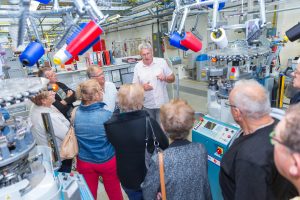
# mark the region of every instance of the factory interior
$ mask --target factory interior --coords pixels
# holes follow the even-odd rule
[[[224,193],[219,174],[223,165],[222,159],[243,133],[243,126],[237,122],[232,113],[236,106],[231,103],[229,96],[236,83],[242,80],[255,80],[266,92],[271,109],[270,116],[277,120],[283,119],[295,95],[299,94],[300,88],[295,87],[294,79],[299,76],[300,56],[300,0],[123,0],[1,0],[0,8],[0,200],[73,200],[164,199],[211,199],[216,200],[245,199],[237,196],[230,198]],[[194,111],[194,120],[186,138],[189,142],[200,144],[205,148],[206,178],[209,184],[209,195],[203,191],[190,189],[187,195],[184,181],[179,186],[170,181],[165,163],[165,184],[162,184],[160,165],[155,168],[161,179],[157,178],[158,186],[155,191],[155,198],[148,196],[144,190],[151,176],[147,172],[148,166],[143,165],[143,174],[137,190],[124,183],[133,182],[119,173],[130,170],[130,162],[121,169],[122,153],[112,140],[108,129],[116,130],[108,124],[123,114],[121,97],[121,90],[132,83],[140,83],[143,89],[144,104],[139,110],[156,110],[163,117],[161,106],[172,99],[183,99]],[[106,84],[96,83],[101,90],[100,100],[95,103],[104,102],[101,108],[104,116],[110,116],[98,126],[94,122],[94,117],[84,110],[85,87],[102,78]],[[110,182],[100,166],[112,165],[110,160],[114,160],[114,171],[121,197],[117,197],[116,186],[110,188]],[[97,182],[92,184],[84,168],[84,162],[87,166],[98,165]],[[76,142],[73,156],[62,156],[62,146],[72,144],[72,139],[66,141],[67,137],[75,137]],[[161,71],[155,74],[155,84],[151,86],[153,74],[142,74],[142,68],[159,65]],[[169,99],[156,107],[147,107],[149,91],[147,87],[156,92],[152,100],[156,106],[162,97]],[[154,119],[150,113],[151,120],[161,126],[170,146],[162,151],[170,150],[172,141],[165,130],[163,119]],[[109,109],[104,95],[110,92],[107,86],[110,82],[114,96],[107,97],[113,102],[113,109]],[[147,149],[148,136],[146,131],[146,143],[142,144],[142,150]],[[126,125],[119,129],[119,133],[125,132]],[[111,154],[110,158],[105,160],[103,154]],[[63,165],[68,165],[69,170],[62,171]],[[270,196],[262,199],[281,199]],[[148,117],[146,117],[146,130],[148,130]],[[144,154],[142,164],[148,158]],[[65,136],[60,139],[57,132]],[[69,109],[61,111],[64,106]],[[80,128],[84,122],[89,123]],[[157,154],[153,153],[152,161]],[[172,178],[177,179],[177,173]],[[75,114],[82,113],[81,117]],[[129,92],[124,96],[133,94]],[[47,102],[49,96],[51,103]],[[56,101],[60,104],[57,108]],[[73,136],[69,135],[73,131]]]

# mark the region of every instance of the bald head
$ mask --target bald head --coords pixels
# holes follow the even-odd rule
[[[271,109],[270,107],[270,103],[267,91],[258,82],[254,80],[241,80],[237,82],[236,83],[233,89],[230,94],[229,99],[231,103],[241,110],[242,114],[249,118],[258,119],[264,116],[269,114]]]

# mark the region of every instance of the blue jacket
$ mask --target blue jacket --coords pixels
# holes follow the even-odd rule
[[[114,148],[111,144],[107,139],[103,123],[112,117],[112,113],[102,108],[105,104],[101,102],[99,102],[86,106],[81,104],[76,112],[74,124],[75,132],[78,141],[79,151],[79,159],[87,162],[96,163],[103,163],[111,159],[115,154]]]

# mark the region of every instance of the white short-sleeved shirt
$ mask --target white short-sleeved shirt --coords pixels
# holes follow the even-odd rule
[[[165,60],[161,58],[153,58],[153,62],[148,66],[146,65],[141,61],[137,63],[134,69],[134,72],[133,83],[137,83],[144,84],[149,82],[149,83],[153,88],[153,90],[147,91],[145,91],[145,96],[144,107],[151,109],[156,108],[160,108],[161,105],[168,102],[169,100],[166,85],[167,87],[167,82],[158,80],[157,77],[161,72],[165,75],[163,76],[169,76],[173,73],[172,71]]]
[[[115,108],[116,98],[117,94],[117,90],[115,84],[111,82],[107,82],[106,80],[105,85],[104,93],[103,97],[103,101],[106,105],[105,104],[104,109],[108,110],[112,112],[114,112]]]

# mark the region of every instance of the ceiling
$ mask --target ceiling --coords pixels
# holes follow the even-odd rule
[[[174,10],[174,2],[170,0],[157,0],[153,1],[149,0],[53,0],[46,4],[39,3],[44,0],[2,0],[0,3],[0,37],[4,35],[10,37],[14,40],[19,40],[22,34],[25,40],[29,40],[33,38],[37,35],[42,40],[47,40],[47,42],[57,42],[58,38],[65,34],[69,30],[70,25],[88,21],[92,18],[88,11],[81,13],[78,11],[78,7],[76,7],[76,2],[80,1],[85,2],[93,1],[99,10],[101,10],[104,15],[109,15],[106,21],[101,24],[104,29],[115,28],[125,25],[133,25],[139,22],[143,22],[152,19],[160,19],[166,16],[171,17]],[[257,6],[257,0],[228,0],[226,7],[227,10],[239,7],[243,4],[246,9],[248,1]],[[265,0],[268,5],[283,3],[286,1],[284,0]],[[197,0],[179,0],[185,4],[190,4],[195,2]],[[35,25],[37,29],[33,29]]]

